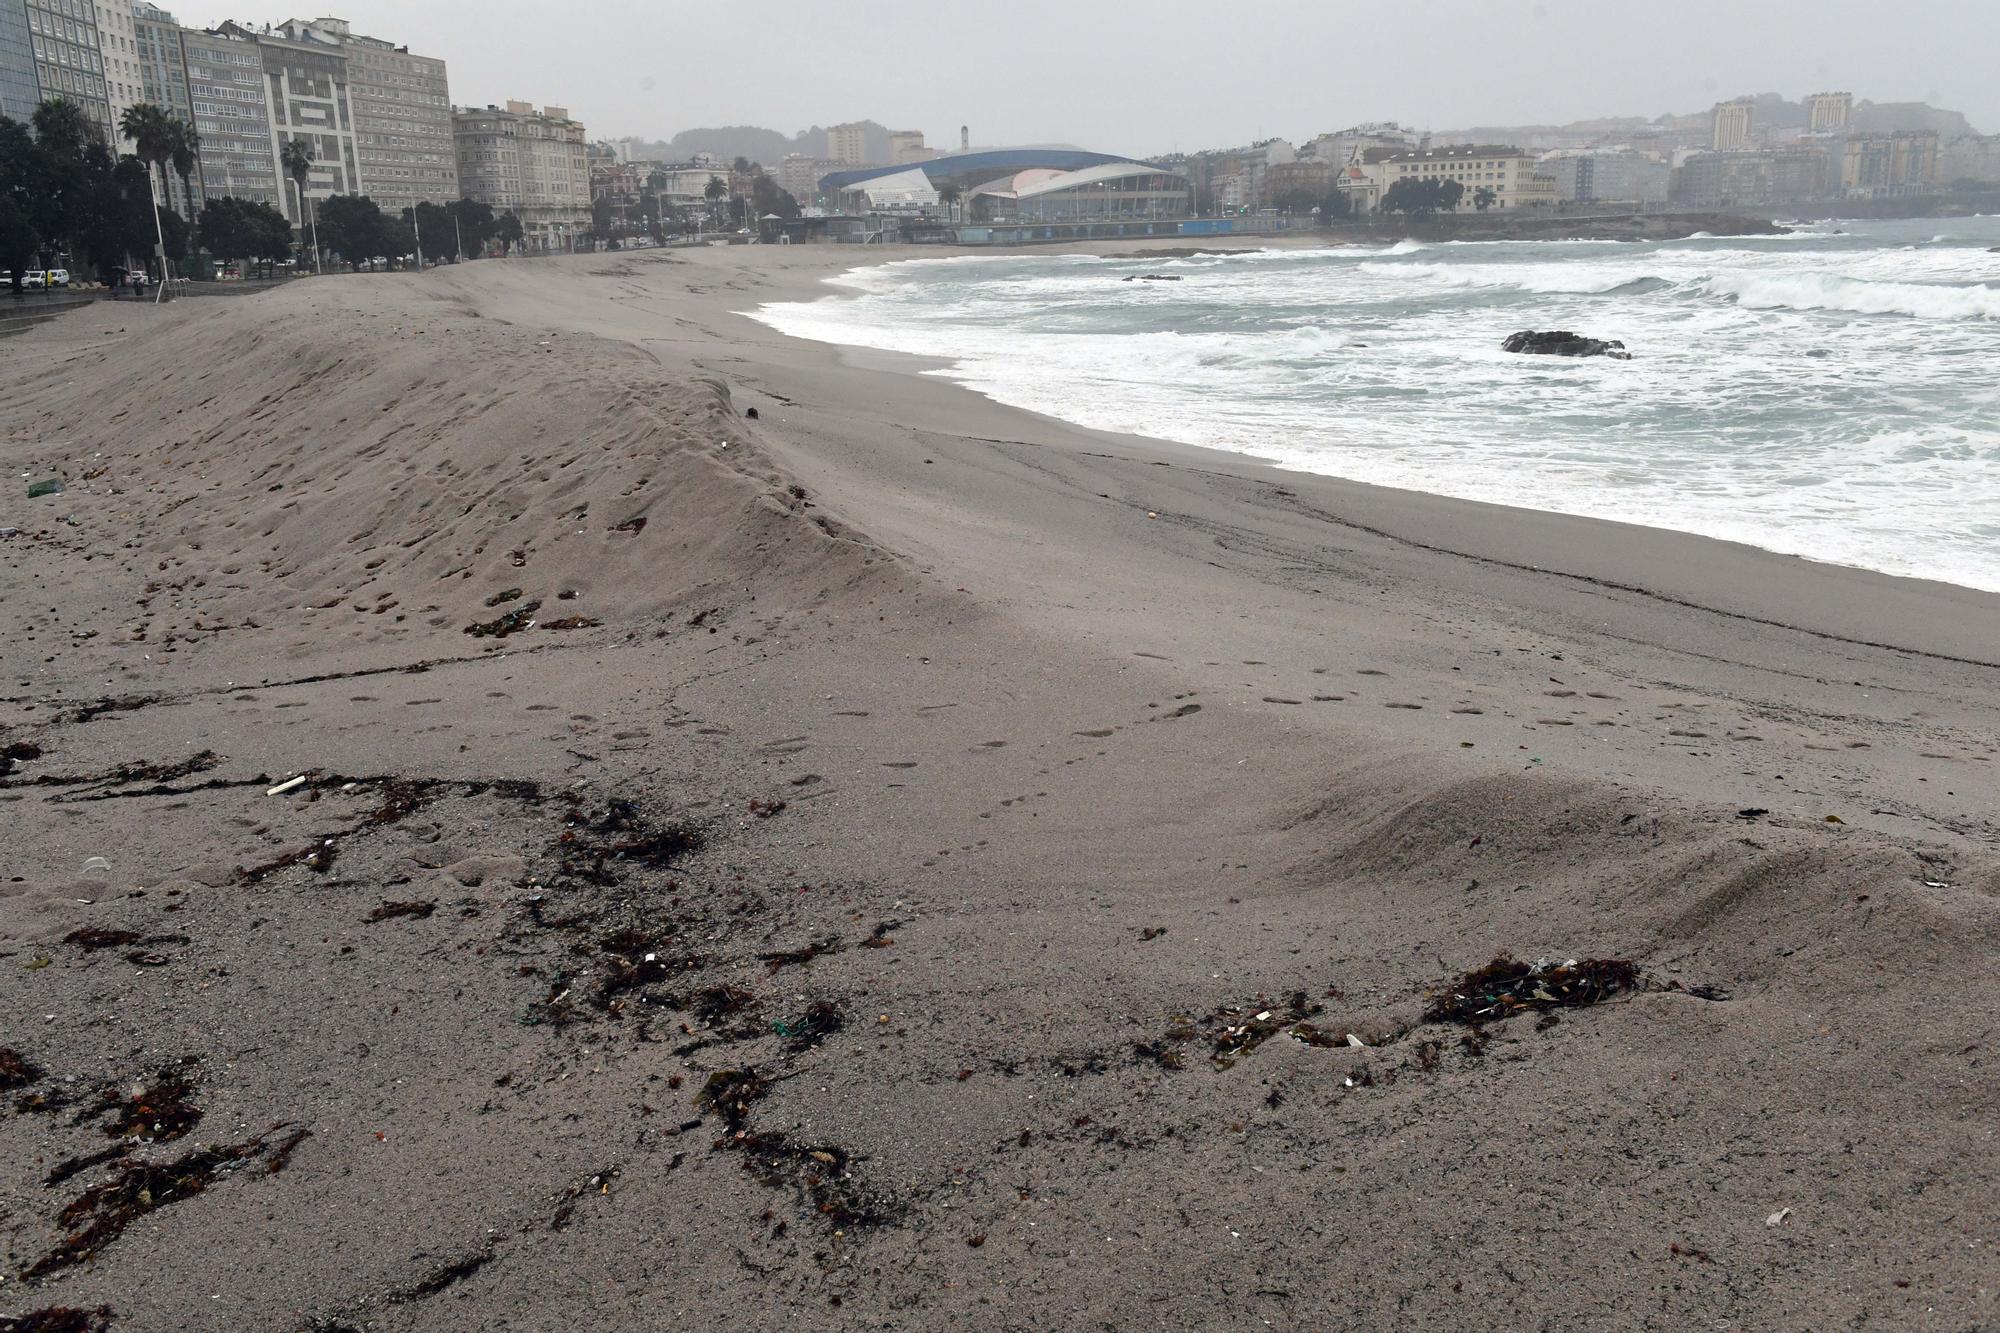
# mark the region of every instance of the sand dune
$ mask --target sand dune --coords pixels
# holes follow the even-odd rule
[[[1656,533],[1373,491],[1012,414],[896,363],[778,339],[736,312],[804,290],[846,257],[806,249],[502,264],[309,282],[257,299],[92,310],[6,345],[7,475],[65,477],[62,495],[0,506],[0,586],[14,627],[0,649],[0,970],[8,1014],[0,1184],[8,1257],[0,1310],[109,1305],[117,1328],[741,1327],[1979,1327],[1995,1318],[1996,722],[1997,599]],[[1585,1006],[1535,998],[1472,1027],[1439,1014],[1460,976],[1498,957],[1632,961],[1636,980]]]

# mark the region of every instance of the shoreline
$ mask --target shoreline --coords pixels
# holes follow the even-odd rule
[[[947,380],[974,397],[1029,418],[1095,436],[1139,442],[1152,449],[1190,449],[1213,459],[1247,460],[1287,475],[1316,477],[1378,492],[1392,492],[1480,506],[1500,511],[1607,523],[1626,530],[1668,533],[1800,563],[1987,597],[2000,597],[2000,590],[1915,574],[1894,572],[1768,547],[1730,537],[1615,518],[1425,491],[1298,467],[1251,449],[1236,450],[1114,430],[1102,430],[1001,400],[946,373],[928,376]],[[953,359],[788,334],[763,319],[755,309],[732,312],[787,338],[832,347],[858,367],[900,369],[915,376],[948,371]],[[846,275],[869,268],[914,261],[971,258],[1035,258],[1038,252],[1017,250],[1004,255],[964,252],[946,256],[923,254],[878,258],[870,256],[797,287],[793,295],[762,302],[757,309],[773,304],[811,304],[848,298],[834,286]],[[1346,248],[1357,243],[1332,242],[1322,246],[1249,247],[1236,250],[1190,250],[1164,246],[1161,256],[1247,254],[1270,248]],[[1087,255],[1108,259],[1145,259],[1150,251],[1110,251],[1087,245],[1044,252]],[[1452,243],[1448,238],[1433,238],[1433,243]],[[1476,551],[1459,553],[1478,559]],[[930,247],[902,247],[913,251]]]

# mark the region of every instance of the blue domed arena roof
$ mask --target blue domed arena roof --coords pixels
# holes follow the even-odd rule
[[[1068,171],[1135,161],[1128,157],[1076,150],[1052,149],[1009,149],[950,155],[902,165],[854,169],[829,174],[819,181],[820,190],[831,193],[855,188],[870,181],[920,170],[936,185],[959,178],[984,180],[1034,168]]]

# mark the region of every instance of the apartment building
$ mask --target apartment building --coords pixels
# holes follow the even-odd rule
[[[587,231],[591,220],[590,178],[584,126],[570,118],[565,108],[510,101],[505,106],[455,110],[453,120],[459,182],[465,197],[485,202],[497,213],[511,212],[521,221],[530,249],[561,250],[572,248],[575,237]]]
[[[1854,97],[1850,92],[1814,93],[1807,98],[1809,132],[1844,131],[1850,126]]]
[[[1553,205],[1558,199],[1556,181],[1538,170],[1538,160],[1519,147],[1492,145],[1458,145],[1405,152],[1363,151],[1363,166],[1378,188],[1353,194],[1356,205],[1376,206],[1399,179],[1435,179],[1456,181],[1464,188],[1462,207],[1472,207],[1480,190],[1492,191],[1492,211],[1511,212]]]
[[[10,0],[0,0],[0,114],[23,123],[28,121],[40,96],[35,56],[35,45],[28,23],[25,7]]]
[[[1565,202],[1658,204],[1669,198],[1671,170],[1668,164],[1656,156],[1626,148],[1606,149],[1564,149],[1543,155],[1537,165],[1537,172],[1554,179],[1558,199]]]
[[[288,184],[281,190],[267,97],[264,58],[254,34],[230,24],[223,30],[178,29],[178,42],[189,108],[202,141],[199,157],[199,186],[204,198],[232,196],[279,206],[290,192]]]
[[[1755,100],[1750,98],[1740,98],[1729,102],[1719,103],[1714,107],[1711,143],[1712,150],[1721,152],[1749,150],[1754,144]]]
[[[105,92],[113,134],[112,141],[120,151],[130,152],[133,144],[117,130],[126,111],[144,101],[140,66],[136,40],[134,8],[131,0],[93,0],[92,6],[99,36],[99,51],[104,73]]]
[[[11,0],[18,6],[11,24],[25,26],[31,64],[37,86],[34,102],[61,97],[79,104],[109,142],[117,142],[94,3],[89,0]],[[0,11],[8,7],[6,0],[0,0]]]
[[[345,58],[347,92],[353,120],[352,135],[360,190],[393,215],[422,201],[440,205],[460,197],[446,65],[442,59],[414,54],[405,46],[354,33],[347,22],[333,17],[309,21],[289,20],[277,30],[285,39],[338,49]]]
[[[1883,198],[1925,193],[1935,188],[1940,176],[1940,136],[1932,131],[1902,131],[1889,134],[1853,135],[1846,142],[1840,173],[1841,193],[1855,198]]]
[[[274,162],[281,163],[284,144],[302,138],[312,148],[313,164],[303,193],[315,199],[364,191],[360,180],[347,59],[342,44],[303,26],[288,34],[279,30],[250,30],[234,23],[224,23],[218,31],[245,40],[258,56],[265,84],[268,141]],[[296,227],[305,225],[309,213],[289,179],[280,192],[279,205]]]
[[[831,127],[827,131],[828,157],[849,166],[860,166],[873,165],[869,159],[866,146],[866,126],[859,123],[849,123]]]

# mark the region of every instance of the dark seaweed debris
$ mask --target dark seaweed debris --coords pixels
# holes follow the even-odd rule
[[[1637,965],[1630,960],[1591,960],[1528,964],[1503,956],[1464,975],[1440,993],[1433,994],[1424,1014],[1424,1022],[1475,1025],[1502,1020],[1517,1013],[1589,1006],[1640,988],[1641,980]]]
[[[88,1310],[71,1307],[48,1307],[17,1316],[0,1316],[0,1333],[106,1333],[114,1314],[107,1304]]]
[[[753,1067],[740,1070],[732,1069],[721,1070],[711,1074],[695,1101],[696,1109],[718,1113],[731,1129],[740,1130],[747,1123],[750,1107],[769,1092],[770,1082]]]
[[[397,918],[412,917],[420,919],[431,917],[438,905],[436,901],[403,901],[385,900],[382,904],[371,910],[365,919],[368,924]]]
[[[796,1019],[775,1021],[773,1027],[778,1035],[785,1038],[793,1051],[802,1051],[844,1027],[844,1015],[838,1004],[823,999],[809,1002],[802,1014]]]
[[[194,1090],[193,1080],[169,1068],[160,1072],[151,1084],[128,1094],[121,1094],[114,1089],[107,1089],[96,1102],[79,1113],[76,1119],[79,1124],[110,1112],[111,1118],[104,1127],[106,1135],[115,1138],[137,1138],[162,1142],[182,1137],[201,1121],[203,1112],[188,1101]]]
[[[745,1155],[744,1166],[762,1183],[773,1188],[790,1188],[803,1206],[844,1232],[861,1227],[891,1225],[900,1220],[907,1208],[893,1197],[870,1190],[854,1171],[852,1153],[837,1145],[793,1144],[783,1132],[755,1133],[743,1131],[724,1140],[717,1146],[740,1151]]]
[[[309,1131],[299,1128],[266,1154],[270,1135],[288,1126],[280,1125],[241,1144],[202,1148],[165,1164],[128,1159],[113,1179],[88,1189],[61,1212],[58,1223],[69,1232],[57,1246],[21,1274],[31,1282],[68,1266],[86,1261],[117,1238],[143,1215],[200,1194],[248,1161],[262,1157],[266,1175],[281,1171]]]
[[[531,624],[535,613],[541,604],[540,600],[532,600],[488,622],[475,622],[464,627],[463,632],[474,637],[488,637],[503,638],[527,628]]]
[[[64,943],[77,945],[87,952],[135,944],[142,938],[137,931],[95,928],[80,928],[72,931],[64,937]]]
[[[701,848],[704,840],[700,829],[682,822],[653,827],[633,801],[613,800],[602,817],[591,819],[580,811],[572,814],[557,846],[562,873],[602,887],[611,887],[623,882],[614,865],[633,865],[650,869],[664,869]]]
[[[0,1048],[0,1090],[8,1090],[29,1085],[39,1080],[43,1074],[43,1070],[18,1051],[11,1048]]]
[[[1299,989],[1281,1004],[1260,998],[1248,1006],[1223,1006],[1199,1019],[1186,1015],[1175,1015],[1162,1039],[1134,1044],[1135,1056],[1168,1069],[1184,1068],[1183,1046],[1200,1040],[1210,1047],[1210,1062],[1218,1069],[1227,1069],[1271,1037],[1286,1032],[1313,1045],[1337,1045],[1343,1042],[1327,1039],[1308,1020],[1322,1013],[1324,1008]]]
[[[490,1244],[485,1248],[445,1264],[411,1287],[387,1296],[388,1303],[401,1304],[435,1295],[470,1276],[495,1258],[494,1248]]]

